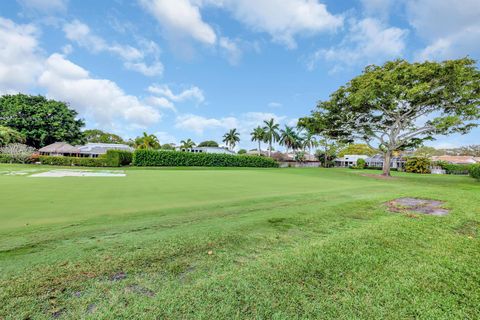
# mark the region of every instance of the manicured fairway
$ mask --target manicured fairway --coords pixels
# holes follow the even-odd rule
[[[397,174],[397,179],[383,180],[362,176],[361,172],[345,169],[126,169],[127,177],[96,177],[32,178],[25,175],[4,175],[8,171],[49,170],[53,168],[30,166],[0,165],[0,319],[297,319],[476,319],[480,318],[480,183],[468,177]],[[405,196],[443,200],[451,211],[448,216],[440,217],[389,213],[383,205],[386,201]]]

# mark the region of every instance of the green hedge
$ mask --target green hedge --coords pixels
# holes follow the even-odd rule
[[[13,160],[11,156],[4,154],[0,154],[0,163],[13,163]]]
[[[470,176],[476,179],[480,180],[480,164],[473,164],[475,165],[471,165],[470,168],[469,172]]]
[[[447,174],[465,175],[469,174],[470,168],[474,165],[470,164],[453,164],[443,161],[439,161],[434,164],[437,165],[446,171]]]
[[[105,157],[109,165],[110,166],[114,167],[130,165],[132,163],[133,157],[133,153],[128,151],[120,150],[108,150],[105,156],[101,157]]]
[[[40,156],[39,160],[42,164],[47,165],[70,166],[74,166],[97,167],[106,167],[111,166],[109,162],[106,157],[93,158],[81,157],[76,157],[54,156]]]
[[[425,174],[430,173],[430,170],[431,162],[428,158],[420,157],[409,157],[406,161],[405,168],[406,172],[412,173],[416,173]]]
[[[274,160],[270,158],[264,157],[245,155],[213,154],[215,153],[196,153],[172,151],[162,151],[150,150],[135,150],[133,157],[133,165],[138,166],[191,166],[214,167],[278,167],[278,163]]]

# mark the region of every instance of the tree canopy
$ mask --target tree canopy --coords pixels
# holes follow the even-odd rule
[[[35,148],[39,148],[54,142],[62,141],[74,144],[79,144],[84,142],[84,137],[81,129],[84,125],[83,120],[77,118],[77,112],[69,108],[66,103],[48,99],[42,96],[34,96],[22,94],[6,95],[0,97],[0,125],[9,127],[21,133],[25,138],[26,144]]]
[[[184,140],[183,140],[179,143],[181,143],[181,148],[188,149],[192,148],[196,146],[196,143],[189,138],[190,139]]]
[[[207,141],[200,142],[198,145],[198,147],[219,147],[219,144],[215,141],[211,140],[207,140]]]
[[[122,144],[126,142],[118,135],[112,133],[108,133],[98,129],[92,129],[88,130],[85,130],[83,133],[87,142],[96,143],[107,143]]]
[[[435,62],[411,63],[404,60],[398,60],[386,63],[382,66],[369,65],[360,76],[356,77],[333,93],[328,101],[321,101],[310,117],[305,118],[301,121],[306,127],[326,133],[331,137],[350,142],[362,140],[370,146],[384,153],[384,175],[390,175],[390,159],[393,151],[420,145],[424,141],[435,139],[435,135],[446,135],[454,133],[466,134],[478,124],[480,116],[480,73],[472,59],[464,59]]]
[[[6,145],[14,143],[25,143],[25,136],[19,132],[11,128],[3,126],[0,126],[0,147],[6,146]]]
[[[143,135],[135,139],[135,147],[138,149],[160,149],[160,143],[158,139],[155,135],[151,134],[147,134],[146,132],[143,132]]]
[[[339,157],[342,157],[346,155],[365,155],[372,156],[376,154],[378,152],[374,149],[373,149],[366,144],[348,144],[348,145],[339,151],[338,154]]]
[[[223,136],[223,140],[222,140],[229,148],[233,150],[235,148],[236,144],[236,143],[240,141],[240,135],[236,128],[232,129],[231,129]]]

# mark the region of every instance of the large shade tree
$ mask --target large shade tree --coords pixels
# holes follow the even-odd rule
[[[126,142],[119,136],[115,134],[102,131],[103,130],[95,129],[89,129],[91,130],[86,130],[83,132],[86,140],[87,142],[96,143],[107,143],[122,144]]]
[[[325,132],[330,136],[345,141],[363,141],[384,154],[383,175],[390,176],[390,163],[393,152],[401,149],[420,145],[424,141],[434,139],[436,135],[446,135],[454,133],[466,134],[478,124],[480,116],[480,73],[472,59],[465,58],[440,62],[410,63],[404,60],[398,60],[386,63],[382,66],[369,65],[361,75],[356,77],[333,93],[329,100],[320,102],[309,118],[303,120],[313,129]]]
[[[268,154],[269,158],[271,156],[271,152],[273,148],[272,144],[276,142],[280,139],[279,130],[279,124],[274,122],[276,121],[272,118],[269,120],[264,120],[264,125],[265,123],[264,129],[265,133],[264,140],[269,145],[268,150]]]
[[[66,103],[48,99],[42,96],[34,96],[22,94],[6,95],[0,97],[0,125],[9,127],[19,132],[25,137],[25,141],[27,145],[37,148],[56,142],[61,141],[67,142],[73,144],[79,144],[84,142],[84,137],[81,129],[84,125],[83,120],[77,119],[78,113],[69,107]]]

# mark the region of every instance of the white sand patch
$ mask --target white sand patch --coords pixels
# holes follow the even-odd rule
[[[30,175],[30,177],[38,177],[42,178],[49,177],[53,177],[57,178],[64,177],[125,177],[126,175],[124,172],[119,170],[115,171],[96,171],[74,170],[53,170],[46,172],[38,173]]]
[[[27,169],[29,170],[13,171],[0,171],[0,175],[15,176],[19,175],[21,176],[31,174],[31,173],[39,171],[38,169]]]

